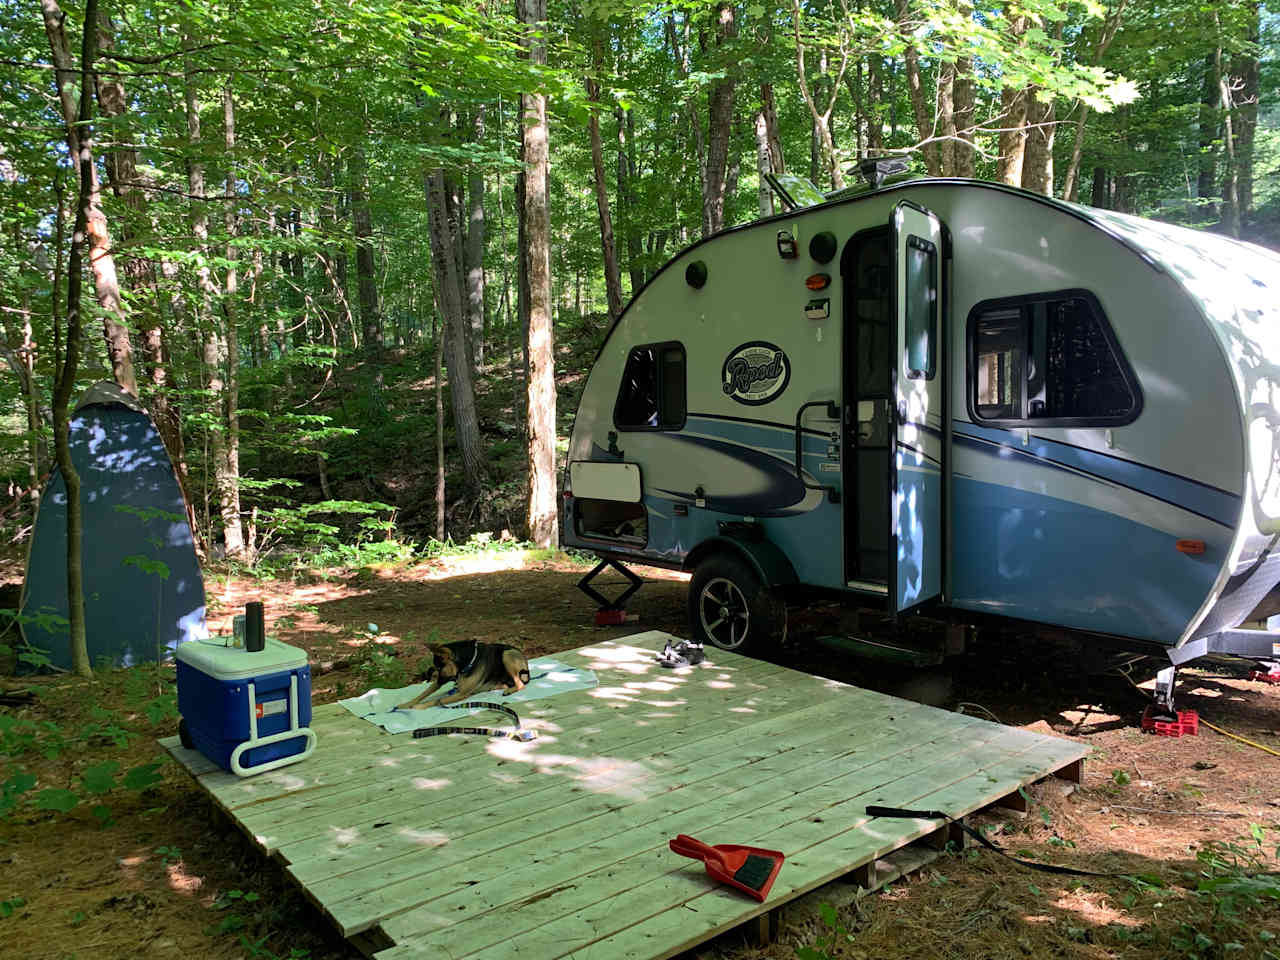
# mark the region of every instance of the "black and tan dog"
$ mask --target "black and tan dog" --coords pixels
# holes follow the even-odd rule
[[[489,643],[472,640],[429,647],[434,663],[420,679],[433,681],[432,685],[408,702],[399,704],[397,709],[425,709],[459,702],[477,694],[505,687],[505,695],[520,691],[530,679],[529,664],[522,650],[507,644]],[[456,679],[456,692],[442,698],[427,700],[443,686]]]

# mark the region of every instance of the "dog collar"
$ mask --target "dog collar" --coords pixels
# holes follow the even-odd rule
[[[478,658],[479,644],[478,642],[473,641],[473,655],[469,664],[459,672],[461,674],[467,674],[475,664]]]

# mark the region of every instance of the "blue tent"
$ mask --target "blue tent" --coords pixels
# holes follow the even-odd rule
[[[83,560],[87,645],[91,664],[105,656],[118,666],[165,659],[178,643],[204,635],[205,604],[203,583],[183,497],[170,459],[156,427],[139,401],[111,382],[99,382],[87,390],[73,413],[70,428],[71,458],[80,477],[84,519]],[[70,668],[69,635],[65,623],[39,615],[52,613],[64,620],[68,615],[66,576],[66,487],[61,473],[55,468],[43,492],[28,556],[21,613],[39,619],[22,625],[26,642],[46,653],[55,665]]]

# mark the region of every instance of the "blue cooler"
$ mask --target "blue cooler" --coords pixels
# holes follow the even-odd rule
[[[184,642],[176,648],[178,703],[181,719],[179,731],[184,746],[197,749],[214,763],[243,777],[303,760],[315,750],[316,736],[309,726],[311,715],[311,683],[306,651],[267,638],[264,649],[258,652],[201,641]]]

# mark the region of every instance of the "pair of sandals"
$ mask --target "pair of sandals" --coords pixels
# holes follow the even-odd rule
[[[664,650],[657,658],[661,666],[668,668],[697,665],[706,660],[702,645],[691,641],[683,640],[673,647],[669,639],[664,646]]]

